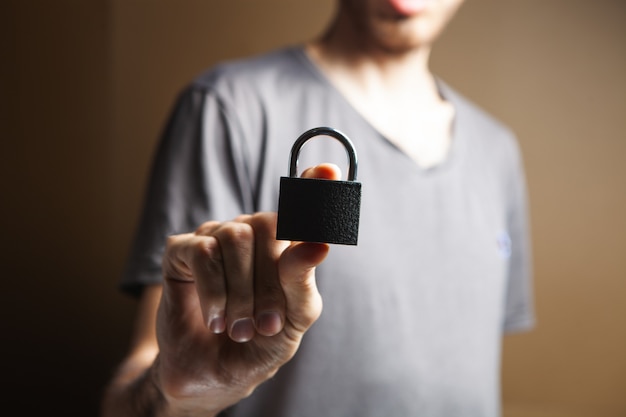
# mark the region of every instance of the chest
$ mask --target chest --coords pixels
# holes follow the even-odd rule
[[[446,158],[450,150],[452,133],[451,128],[455,113],[453,107],[450,103],[439,100],[424,102],[409,95],[400,95],[392,97],[381,97],[373,99],[356,95],[348,98],[351,103],[369,124],[405,153],[422,168],[429,168],[443,162]]]

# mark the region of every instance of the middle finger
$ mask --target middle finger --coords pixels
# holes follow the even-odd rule
[[[254,291],[253,272],[255,243],[254,242],[254,232],[250,224],[238,222],[225,222],[217,229],[213,231],[213,235],[219,242],[223,259],[225,285],[227,293],[226,312],[226,326],[231,339],[238,342],[246,342],[254,337],[255,331],[253,318],[254,308]]]

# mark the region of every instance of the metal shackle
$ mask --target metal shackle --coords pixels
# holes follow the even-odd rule
[[[304,144],[314,137],[323,135],[333,137],[343,144],[347,154],[349,162],[349,165],[347,177],[348,181],[356,181],[357,177],[357,165],[358,163],[356,151],[352,142],[347,136],[338,130],[328,127],[316,127],[305,132],[297,139],[292,147],[290,155],[289,177],[298,177],[298,163],[300,151]]]

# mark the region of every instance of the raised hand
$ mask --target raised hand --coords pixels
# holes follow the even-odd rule
[[[207,222],[191,234],[176,235],[169,238],[164,258],[164,285],[157,321],[158,356],[153,367],[156,384],[168,403],[169,410],[190,413],[194,410],[216,413],[250,394],[256,386],[270,377],[295,354],[305,333],[321,314],[322,301],[315,284],[315,267],[323,261],[329,249],[326,244],[276,241],[276,213],[256,213],[242,216],[228,222]],[[324,164],[304,171],[302,176],[335,179],[341,175],[334,165]]]

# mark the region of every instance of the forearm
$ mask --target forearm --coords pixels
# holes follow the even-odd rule
[[[208,417],[216,417],[220,412],[210,410],[209,400],[200,403],[196,400],[188,404],[184,402],[175,404],[167,400],[159,386],[157,359],[154,363],[147,367],[138,366],[130,361],[123,365],[114,379],[107,389],[103,399],[101,417],[193,417],[197,416]]]

